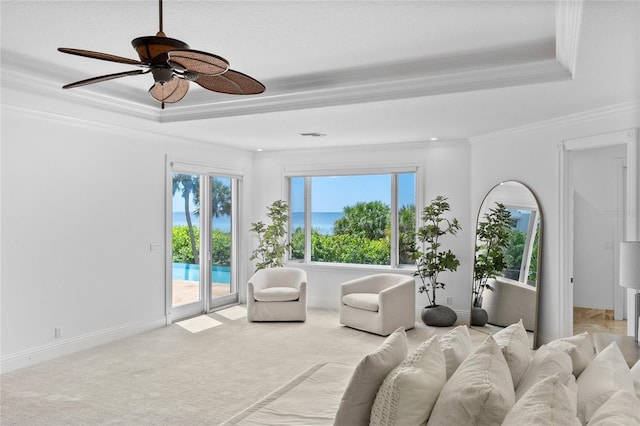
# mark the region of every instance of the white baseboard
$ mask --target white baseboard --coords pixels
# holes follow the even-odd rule
[[[5,356],[0,359],[0,373],[4,373],[27,367],[38,363],[74,353],[82,350],[87,349],[147,331],[165,326],[167,318],[163,315],[151,319],[122,325],[66,339],[62,339],[53,343],[30,349]]]

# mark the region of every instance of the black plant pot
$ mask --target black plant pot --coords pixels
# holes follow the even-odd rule
[[[483,326],[487,324],[488,320],[488,315],[487,311],[482,308],[478,307],[471,307],[471,326]]]
[[[436,305],[434,306],[428,306],[424,307],[421,313],[421,317],[423,321],[427,326],[444,327],[452,326],[457,320],[457,316],[455,312],[450,308],[446,306],[440,305]]]

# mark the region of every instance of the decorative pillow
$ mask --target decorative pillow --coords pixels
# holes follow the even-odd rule
[[[422,344],[386,377],[376,396],[371,413],[370,425],[382,426],[391,425],[421,425],[426,423],[440,392],[446,381],[446,370],[445,359],[439,344],[439,337],[435,336]]]
[[[630,370],[635,389],[636,396],[640,399],[640,360],[638,360]]]
[[[461,325],[448,332],[440,337],[440,346],[445,357],[447,378],[448,380],[462,362],[471,352],[471,342],[469,332],[466,325]]]
[[[533,385],[512,408],[506,416],[501,426],[511,426],[534,425],[559,426],[582,425],[576,415],[576,395],[563,384],[559,374],[554,374]]]
[[[616,343],[613,342],[599,353],[587,366],[577,379],[578,391],[577,402],[578,400],[578,416],[584,425],[586,424],[599,407],[606,401],[618,390],[626,390],[630,392],[635,393],[633,382],[629,368]]]
[[[500,348],[490,335],[477,349],[466,358],[445,384],[434,406],[427,425],[470,425],[501,424],[509,409],[515,404],[515,396],[513,384],[509,368]]]
[[[510,370],[514,387],[517,387],[521,379],[525,373],[528,367],[532,357],[531,343],[521,320],[520,321],[507,327],[493,335],[496,342],[501,348]]]
[[[618,390],[611,397],[598,408],[592,416],[589,422],[589,426],[634,425],[640,425],[640,402],[633,392],[622,390]]]
[[[573,366],[573,374],[577,379],[584,369],[595,356],[594,347],[590,336],[588,332],[583,333],[569,337],[557,339],[548,344],[549,347],[560,350],[566,353],[571,357]]]
[[[522,397],[526,391],[542,380],[555,374],[559,374],[561,382],[566,385],[575,380],[572,374],[572,362],[570,356],[565,353],[549,347],[547,345],[543,345],[536,351],[531,360],[529,367],[523,376],[515,390],[516,402]]]
[[[333,425],[340,426],[368,425],[371,411],[376,395],[386,376],[406,358],[408,352],[406,335],[404,327],[400,327],[388,336],[382,344],[372,353],[364,357],[357,365],[345,390],[337,410]]]

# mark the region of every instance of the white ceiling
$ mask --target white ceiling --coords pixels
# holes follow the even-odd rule
[[[53,113],[251,150],[264,150],[427,141],[434,136],[443,139],[463,139],[614,105],[639,102],[640,1],[568,2],[558,9],[554,1],[259,1],[204,1],[164,0],[164,30],[168,36],[185,41],[193,48],[224,56],[234,68],[263,82],[267,88],[263,95],[241,97],[210,92],[194,84],[185,98],[162,111],[146,92],[153,82],[150,75],[129,77],[64,91],[61,85],[94,76],[129,70],[130,66],[62,54],[56,47],[72,47],[137,58],[129,42],[137,36],[154,35],[158,28],[158,3],[154,1],[1,1],[3,103],[26,108],[39,108]],[[303,132],[318,132],[328,135],[320,138],[301,137]],[[36,93],[52,101],[36,103]]]

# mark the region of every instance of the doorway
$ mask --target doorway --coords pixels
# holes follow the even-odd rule
[[[237,234],[236,229],[238,178],[171,167],[171,176],[170,213],[168,227],[170,253],[167,270],[171,270],[168,285],[168,310],[171,322],[207,312],[222,306],[237,303],[238,299],[236,272],[236,249]]]
[[[620,232],[624,240],[633,241],[639,238],[640,223],[637,219],[637,213],[640,202],[640,175],[639,171],[640,161],[640,142],[636,128],[612,132],[600,134],[574,139],[564,140],[559,146],[560,186],[559,190],[560,250],[558,299],[560,310],[560,319],[557,330],[557,336],[569,336],[574,334],[573,324],[574,320],[573,310],[574,304],[574,272],[577,268],[573,266],[574,256],[574,225],[575,195],[571,175],[571,155],[576,152],[620,145],[626,146],[626,168],[625,172],[626,192],[619,188],[623,193],[621,197],[624,201],[623,211],[617,211],[623,217],[617,217],[618,221],[624,221],[625,226]],[[633,335],[633,329],[636,322],[634,317],[635,307],[629,297],[631,290],[623,291],[626,295],[627,329],[627,335]],[[613,246],[613,250],[617,251],[617,247]]]
[[[621,219],[624,220],[624,181],[621,177],[624,173],[626,150],[626,145],[616,145],[570,152],[570,161],[573,213],[573,322],[574,334],[584,331],[614,333],[626,333],[625,292],[618,285],[618,248],[622,239]]]

